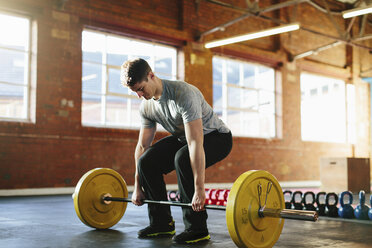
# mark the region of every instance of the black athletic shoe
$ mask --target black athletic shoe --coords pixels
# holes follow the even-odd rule
[[[175,233],[175,229],[174,220],[167,225],[163,226],[153,226],[151,225],[145,228],[138,231],[138,238],[149,238],[166,237],[170,237],[174,235]]]
[[[199,232],[190,230],[186,230],[180,234],[175,236],[173,239],[176,243],[183,244],[191,244],[203,241],[207,241],[210,240],[210,236],[208,232],[209,231]]]

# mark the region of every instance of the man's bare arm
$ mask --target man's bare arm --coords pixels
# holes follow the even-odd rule
[[[204,185],[205,179],[205,156],[203,144],[204,140],[203,130],[202,119],[198,119],[185,124],[185,132],[189,150],[190,160],[194,178],[194,184],[195,190],[194,195],[192,201],[192,207],[194,211],[199,211],[203,210],[205,201],[205,189]]]

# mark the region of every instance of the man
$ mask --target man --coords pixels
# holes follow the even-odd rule
[[[135,151],[135,158],[136,168],[134,190],[132,196],[132,202],[140,207],[143,199],[160,200],[167,200],[167,193],[163,175],[176,169],[181,202],[192,203],[192,208],[182,208],[185,231],[173,238],[178,243],[194,243],[210,239],[207,227],[207,214],[204,208],[205,198],[205,169],[226,157],[230,153],[232,146],[232,138],[230,130],[217,116],[196,87],[181,81],[162,80],[155,75],[146,61],[142,59],[133,59],[125,62],[121,68],[121,83],[137,93],[138,97],[142,97],[147,101],[142,101],[140,111],[142,125],[140,130],[138,142]],[[148,204],[148,210],[150,225],[138,232],[139,238],[173,236],[175,232],[174,222],[171,215],[170,206],[166,205]],[[152,145],[156,130],[156,123],[161,124],[171,135],[160,140]]]

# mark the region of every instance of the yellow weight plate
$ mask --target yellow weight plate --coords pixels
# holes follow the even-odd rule
[[[109,194],[113,197],[127,198],[128,192],[126,184],[124,180],[120,175],[120,174],[113,170],[108,168],[98,168],[89,171],[81,177],[75,189],[73,196],[75,210],[78,216],[83,223],[91,227],[99,229],[106,229],[111,227],[117,223],[121,219],[125,212],[127,206],[127,202],[112,202],[109,204],[105,204],[102,200],[104,194]]]
[[[283,209],[285,205],[284,199],[281,187],[275,177],[266,171],[248,171],[239,176],[232,186],[227,202],[226,213],[226,219],[229,232],[232,239],[237,246],[241,248],[255,248],[259,247],[261,248],[272,247],[279,238],[284,224],[284,219],[279,218],[265,217],[261,218],[258,216],[259,200],[258,185],[261,185],[261,198],[260,196],[261,205],[265,204],[266,193],[268,188],[268,183],[271,182],[272,186],[268,195],[266,205],[267,208],[278,209]]]

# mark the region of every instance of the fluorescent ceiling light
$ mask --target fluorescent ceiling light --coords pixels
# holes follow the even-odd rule
[[[367,14],[372,13],[372,4],[369,5],[365,7],[362,7],[349,10],[345,11],[342,12],[343,18],[349,18],[361,15],[363,15]]]
[[[298,30],[300,26],[297,22],[292,24],[284,25],[269,29],[257,32],[236,36],[230,38],[213,41],[206,43],[205,46],[207,48],[211,48],[239,42],[268,36],[277,34],[291,31]]]

